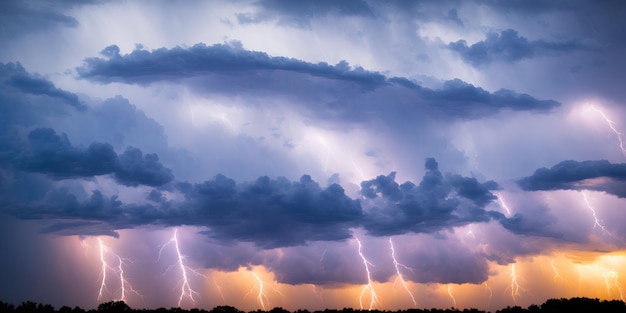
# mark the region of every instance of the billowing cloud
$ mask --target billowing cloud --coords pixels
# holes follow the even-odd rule
[[[269,304],[290,310],[356,307],[370,277],[380,298],[374,309],[391,310],[412,307],[477,307],[489,312],[512,304],[524,306],[545,301],[544,297],[585,296],[614,299],[621,295],[607,280],[624,276],[624,230],[626,189],[622,152],[614,140],[625,132],[623,73],[623,10],[606,3],[478,0],[425,2],[315,1],[292,2],[271,0],[192,2],[62,1],[52,5],[42,0],[0,4],[0,81],[0,275],[14,279],[0,281],[0,293],[10,302],[51,300],[56,305],[97,307],[98,302],[119,299],[121,267],[127,280],[143,295],[126,294],[127,303],[136,308],[169,307],[178,305],[179,260],[189,267],[190,286],[199,292],[195,303],[185,297],[179,306],[209,308],[221,303],[254,312],[261,305],[249,290],[264,280]],[[112,262],[103,298],[96,298],[102,259]],[[513,295],[514,271],[521,286],[519,295]],[[400,290],[399,273],[408,282],[408,290]],[[176,232],[180,251],[168,243]],[[98,240],[107,246],[99,257]],[[551,168],[535,169],[569,159]]]
[[[463,60],[475,66],[478,66],[496,61],[513,62],[519,61],[523,59],[544,55],[553,55],[558,56],[559,54],[566,53],[578,50],[590,49],[579,43],[573,42],[549,42],[541,40],[530,41],[526,38],[518,34],[518,32],[512,29],[503,30],[500,34],[494,33],[488,33],[486,39],[475,43],[469,46],[465,40],[461,40],[449,43],[448,48],[459,53]]]
[[[151,186],[160,186],[173,180],[172,172],[160,163],[157,154],[143,154],[138,148],[128,147],[124,153],[118,155],[111,145],[103,143],[93,143],[85,148],[72,146],[65,134],[58,135],[52,128],[38,128],[28,133],[28,140],[31,148],[25,151],[14,161],[18,168],[26,171],[46,174],[53,178],[60,179],[97,176],[98,175],[113,174],[118,182],[124,185],[133,186],[140,184]]]
[[[385,176],[379,176],[373,180],[361,182],[361,194],[372,202],[372,211],[365,221],[364,227],[372,235],[385,236],[409,232],[433,232],[452,227],[478,222],[487,222],[489,218],[484,208],[487,204],[497,198],[489,191],[498,188],[495,182],[480,183],[474,178],[469,178],[458,175],[444,175],[439,171],[437,162],[430,157],[425,163],[426,172],[421,182],[417,185],[411,182],[406,182],[400,185],[395,180],[395,172]]]
[[[622,198],[626,197],[626,165],[622,163],[614,164],[606,160],[590,161],[581,161],[567,160],[559,163],[550,168],[541,168],[536,170],[533,174],[518,181],[518,183],[523,189],[532,191],[543,190],[592,190],[603,191],[617,196]]]

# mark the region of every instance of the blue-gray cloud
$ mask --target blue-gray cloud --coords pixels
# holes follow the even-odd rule
[[[298,182],[281,177],[274,179],[264,176],[252,182],[238,183],[222,174],[201,183],[178,182],[162,190],[156,189],[149,193],[145,204],[123,203],[115,196],[105,196],[100,190],[82,191],[82,187],[55,186],[43,183],[41,192],[36,196],[14,197],[4,203],[4,210],[21,218],[61,220],[58,224],[50,226],[46,230],[66,234],[82,234],[85,221],[109,224],[109,232],[146,225],[160,225],[169,226],[188,225],[206,227],[205,235],[225,243],[249,242],[259,247],[268,248],[297,246],[319,241],[341,241],[352,238],[352,229],[363,228],[376,237],[408,233],[431,233],[471,223],[490,221],[485,207],[495,198],[489,191],[498,186],[494,182],[480,183],[472,178],[440,173],[435,159],[427,159],[426,164],[428,171],[419,185],[409,182],[399,185],[395,183],[393,174],[362,182],[364,199],[352,199],[346,195],[343,188],[338,183],[323,187],[304,174]],[[132,149],[117,157],[111,148],[105,145],[91,149],[77,149],[66,143],[64,138],[47,129],[35,130],[31,135],[50,143],[37,157],[40,163],[25,163],[23,168],[33,172],[44,173],[52,177],[82,177],[112,173],[119,183],[128,185],[145,184],[159,185],[170,180],[171,176],[163,176],[162,166],[155,166],[138,151]],[[181,194],[183,199],[169,200],[162,194],[166,190]],[[22,188],[7,181],[0,185],[6,192]],[[98,230],[106,235],[105,226]],[[363,203],[367,203],[368,209],[362,207]]]
[[[492,32],[488,33],[486,39],[468,46],[466,40],[461,40],[449,43],[448,48],[459,53],[463,60],[475,66],[478,66],[496,61],[515,62],[525,59],[543,55],[558,55],[579,50],[589,50],[589,48],[577,42],[549,42],[541,40],[530,41],[526,38],[518,34],[518,32],[512,29],[507,29],[498,34]]]
[[[123,185],[134,186],[141,184],[151,186],[161,186],[173,180],[173,174],[160,163],[157,154],[143,154],[138,148],[128,147],[124,153],[118,155],[110,144],[102,143],[93,143],[86,147],[73,147],[65,134],[58,135],[52,128],[39,128],[31,131],[28,135],[29,146],[13,161],[19,169],[26,171],[46,174],[53,178],[58,179],[89,177],[108,174],[113,174],[116,180]]]
[[[122,56],[117,46],[110,46],[102,51],[104,58],[87,58],[77,70],[81,78],[103,83],[120,82],[130,84],[148,84],[156,82],[180,82],[184,80],[194,80],[187,84],[199,90],[232,95],[254,95],[283,94],[294,98],[311,114],[328,119],[332,118],[344,121],[367,121],[374,116],[396,123],[414,123],[415,119],[427,116],[443,119],[455,118],[468,119],[479,118],[506,109],[540,112],[549,111],[559,106],[558,102],[550,100],[540,100],[528,95],[502,89],[493,93],[457,79],[446,82],[441,89],[431,89],[423,87],[406,78],[390,77],[358,67],[351,67],[345,60],[333,66],[326,63],[312,63],[290,58],[270,56],[263,52],[246,50],[238,43],[210,45],[198,44],[189,48],[176,47],[171,49],[163,48],[151,51],[137,50]],[[400,117],[394,112],[405,112]]]
[[[498,188],[498,184],[492,181],[481,183],[474,178],[463,177],[459,175],[444,175],[439,171],[438,164],[433,158],[428,158],[425,163],[426,172],[421,182],[417,185],[411,182],[399,184],[395,181],[395,173],[373,179],[361,183],[361,195],[373,202],[374,207],[364,222],[364,227],[371,235],[384,236],[400,234],[408,232],[427,233],[438,231],[442,229],[478,222],[485,222],[491,219],[484,207],[496,198],[490,191]]]
[[[531,191],[548,190],[582,190],[587,189],[592,190],[603,191],[617,196],[621,198],[626,198],[626,163],[613,164],[606,160],[596,160],[582,161],[566,160],[555,165],[549,169],[544,167],[536,170],[532,175],[521,179],[517,182],[523,189]],[[591,182],[585,183],[586,180],[592,180],[599,179]]]
[[[85,109],[85,107],[80,101],[77,95],[68,91],[57,88],[51,81],[37,75],[27,72],[23,66],[19,63],[0,63],[0,82],[3,93],[7,97],[17,93],[22,93],[26,95],[44,96],[64,102],[78,109]],[[15,91],[9,90],[12,88],[18,89]],[[3,105],[7,106],[10,104],[6,103]]]

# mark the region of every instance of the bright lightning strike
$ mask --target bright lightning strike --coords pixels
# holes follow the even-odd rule
[[[511,211],[501,194],[497,193],[494,193],[497,197],[501,207],[504,209],[508,216],[511,216]]]
[[[264,299],[267,300],[263,290],[264,286],[263,282],[260,278],[256,272],[252,272],[252,273],[257,281],[259,286],[258,298],[257,299],[263,310],[266,310],[265,302]]]
[[[389,237],[389,241],[391,252],[391,254],[396,272],[396,281],[394,282],[394,286],[398,279],[401,283],[406,292],[408,293],[412,300],[414,307],[418,306],[417,305],[416,301],[413,295],[410,291],[408,287],[406,282],[403,277],[400,270],[400,267],[402,267],[409,270],[413,270],[412,269],[398,262],[395,255],[395,250],[392,239],[390,238]]]
[[[100,261],[102,266],[101,271],[101,282],[98,295],[98,301],[102,301],[101,300],[103,296],[103,292],[108,289],[106,282],[107,282],[107,271],[111,271],[116,273],[119,277],[120,293],[119,301],[127,301],[126,294],[127,289],[136,294],[140,296],[142,295],[131,287],[133,286],[125,279],[124,272],[123,266],[124,264],[124,259],[115,253],[109,252],[117,259],[118,263],[117,267],[113,267],[108,264],[106,258],[106,253],[108,252],[109,248],[105,246],[100,238],[98,238],[99,248],[99,253]]]
[[[100,255],[100,259],[102,267],[101,271],[102,279],[99,291],[98,297],[98,301],[100,301],[103,295],[103,289],[107,289],[106,284],[106,274],[107,270],[109,267],[106,261],[104,256],[104,252],[105,248],[100,238],[98,238],[99,247]]]
[[[595,209],[590,203],[586,193],[582,192],[580,193],[582,194],[587,207],[591,212],[594,220],[594,227],[599,227],[602,231],[611,236],[614,237],[605,227],[597,216]]]
[[[510,274],[511,280],[511,287],[510,285],[511,291],[511,296],[514,302],[517,303],[517,299],[520,295],[520,290],[524,290],[523,289],[519,284],[517,280],[517,275],[515,271],[515,263],[512,263],[511,266]]]
[[[619,282],[619,278],[618,273],[612,270],[605,270],[602,275],[604,277],[605,283],[609,297],[611,296],[611,288],[612,290],[611,284],[613,287],[614,286],[619,293],[620,298],[623,302],[624,300],[623,291],[621,286]],[[613,281],[612,285],[610,282],[611,279]]]
[[[174,229],[174,235],[169,241],[162,245],[159,251],[159,260],[164,247],[171,243],[174,243],[175,251],[177,255],[177,263],[171,265],[166,271],[166,272],[172,267],[176,265],[180,268],[181,275],[180,284],[181,288],[178,303],[179,308],[184,298],[188,298],[191,302],[195,304],[194,295],[198,295],[199,293],[191,288],[189,280],[188,272],[201,276],[205,276],[184,264],[185,257],[181,254],[177,234],[177,229]]]
[[[452,300],[453,302],[453,307],[457,307],[457,303],[455,298],[452,292],[451,284],[448,284],[447,288],[448,294]]]
[[[616,123],[607,117],[604,112],[592,105],[591,109],[592,109],[601,115],[602,117],[608,125],[610,129],[614,132],[617,138],[619,143],[619,147],[623,154],[626,156],[626,146],[623,138],[621,137],[625,135],[617,129],[616,124]]]
[[[377,296],[373,287],[373,283],[371,278],[371,274],[369,268],[370,263],[365,257],[362,252],[362,245],[359,239],[355,237],[358,244],[358,253],[363,261],[364,265],[367,275],[367,279],[368,283],[363,289],[361,293],[359,298],[360,308],[363,309],[363,298],[368,289],[370,293],[370,302],[369,309],[372,310],[374,306],[378,301]]]

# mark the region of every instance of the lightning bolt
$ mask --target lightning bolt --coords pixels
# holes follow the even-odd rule
[[[359,239],[355,237],[358,244],[358,252],[363,262],[367,275],[367,280],[368,282],[366,286],[365,286],[360,294],[359,301],[361,309],[363,309],[363,298],[368,289],[370,293],[370,304],[369,309],[372,310],[374,306],[378,301],[377,296],[373,287],[373,283],[371,278],[371,274],[369,268],[370,263],[365,257],[362,252],[362,245]]]
[[[517,276],[515,270],[515,263],[513,263],[512,262],[510,271],[511,283],[511,287],[510,285],[511,291],[511,296],[514,302],[517,304],[517,297],[520,296],[520,290],[524,290],[519,284],[517,280]]]
[[[107,289],[106,282],[106,277],[107,269],[109,269],[109,267],[105,259],[105,247],[103,243],[102,242],[101,238],[98,238],[101,265],[102,267],[101,272],[102,278],[98,296],[98,301],[100,301],[103,295],[103,289]]]
[[[185,297],[195,304],[194,295],[198,295],[199,293],[191,288],[189,281],[189,277],[188,272],[197,275],[205,277],[204,275],[193,269],[184,264],[185,257],[181,254],[177,234],[177,228],[175,228],[173,236],[170,240],[161,246],[157,260],[160,259],[161,254],[164,248],[168,245],[172,243],[174,244],[176,255],[177,253],[177,262],[169,266],[166,272],[170,270],[174,266],[178,265],[181,274],[181,278],[179,283],[181,288],[178,303],[179,308]]]
[[[394,282],[394,286],[397,281],[400,280],[404,289],[408,293],[412,300],[414,307],[418,306],[417,305],[416,301],[413,295],[410,291],[408,287],[406,282],[403,277],[400,270],[400,267],[402,267],[409,270],[413,270],[412,269],[398,262],[395,255],[395,250],[392,239],[390,238],[389,237],[389,241],[393,263],[396,271],[396,279]]]
[[[555,264],[554,259],[552,259],[550,263],[551,265],[551,267],[555,275],[554,274],[554,279],[555,281],[559,278],[561,277],[559,273]]]
[[[225,301],[225,296],[224,298],[223,290],[222,286],[219,285],[216,280],[214,276],[213,278],[213,282],[221,297],[222,301]]]
[[[126,294],[127,289],[141,297],[143,296],[134,289],[130,283],[126,279],[124,275],[124,269],[123,267],[125,259],[114,253],[110,252],[110,248],[106,247],[102,242],[101,238],[98,238],[99,248],[99,256],[102,268],[101,269],[101,282],[98,295],[98,302],[102,299],[104,290],[108,290],[106,283],[107,277],[107,271],[111,271],[117,274],[119,278],[120,290],[120,296],[119,301],[127,301]],[[107,252],[108,252],[116,258],[119,264],[115,267],[110,266],[106,260],[106,256]]]
[[[603,274],[601,275],[604,277],[605,283],[609,297],[611,296],[611,284],[608,280],[613,280],[613,285],[619,293],[620,298],[623,302],[624,300],[623,291],[621,286],[619,282],[619,277],[617,272],[612,270],[604,270]]]
[[[595,209],[590,203],[586,193],[582,192],[580,193],[582,194],[587,207],[591,212],[594,220],[594,228],[598,227],[604,232],[610,236],[615,238],[615,236],[608,231],[597,216]]]
[[[263,282],[260,278],[256,272],[252,272],[252,273],[257,281],[259,286],[258,298],[257,299],[263,310],[266,310],[265,303],[264,299],[268,300],[267,299],[263,291],[263,286],[264,288]]]
[[[511,211],[504,199],[500,193],[493,193],[497,196],[500,206],[504,209],[508,216],[511,216]]]
[[[616,124],[615,122],[608,118],[604,112],[594,106],[590,108],[595,111],[601,115],[601,116],[605,121],[616,136],[618,140],[619,144],[619,147],[622,153],[626,156],[626,148],[624,140],[624,139],[621,137],[625,135],[617,129]]]
[[[452,291],[451,284],[448,284],[447,288],[448,294],[452,300],[453,302],[453,307],[457,307],[457,303],[455,298],[452,293]]]

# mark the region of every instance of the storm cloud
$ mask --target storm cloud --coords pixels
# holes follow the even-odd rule
[[[532,191],[543,190],[592,190],[603,191],[617,196],[622,198],[626,197],[626,192],[624,188],[626,185],[626,164],[622,163],[614,164],[606,160],[588,161],[581,161],[567,160],[559,163],[550,168],[542,168],[538,169],[530,176],[521,179],[517,182],[523,189]]]

